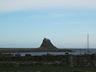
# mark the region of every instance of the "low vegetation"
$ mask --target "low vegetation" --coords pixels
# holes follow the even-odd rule
[[[3,71],[9,72],[7,71],[11,72],[10,71],[14,72],[18,71],[18,72],[22,71],[21,72],[23,71],[24,72],[30,71],[28,72],[96,72],[96,67],[74,67],[60,66],[50,66],[46,65],[48,66],[24,66],[18,67],[4,66],[0,67],[0,72]]]

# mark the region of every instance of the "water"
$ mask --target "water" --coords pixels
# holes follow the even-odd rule
[[[65,55],[67,53],[65,52],[20,52],[22,53],[18,52],[14,52],[16,53],[2,53],[5,54],[11,54],[15,56],[16,54],[20,54],[21,56],[25,56],[26,54],[30,54],[32,56],[40,56],[48,54],[46,53],[53,55]],[[82,55],[87,53],[86,49],[73,49],[72,48],[73,52],[68,52],[69,54],[76,55],[80,55],[81,54]],[[89,54],[96,54],[96,49],[90,49],[89,52]]]
[[[64,52],[23,52],[19,53],[15,52],[16,53],[2,53],[5,54],[11,54],[15,56],[16,54],[20,54],[21,56],[25,56],[26,54],[30,54],[32,56],[40,56],[49,54],[54,55],[64,55],[66,53]]]

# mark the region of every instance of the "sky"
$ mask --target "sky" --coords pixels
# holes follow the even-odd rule
[[[46,38],[50,39],[51,41],[56,47],[61,48],[86,48],[87,46],[87,33],[89,33],[89,36],[90,48],[96,48],[96,9],[96,0],[0,0],[0,48],[35,48],[40,47],[41,44],[43,39]]]

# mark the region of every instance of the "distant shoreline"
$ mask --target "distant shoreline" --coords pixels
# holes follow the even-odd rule
[[[59,49],[61,48],[53,49],[47,49],[35,48],[0,48],[0,53],[7,52],[74,52],[74,50],[87,50],[87,48],[65,48]],[[89,50],[94,49],[92,50],[96,49],[96,48],[90,48]]]
[[[68,49],[46,49],[34,48],[0,48],[0,52],[45,52],[49,51],[54,52],[64,52],[69,51],[67,52],[72,52],[72,50]]]

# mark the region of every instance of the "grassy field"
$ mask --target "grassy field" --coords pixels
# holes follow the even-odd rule
[[[0,72],[3,71],[15,71],[13,72],[18,71],[25,71],[23,72],[28,71],[30,71],[34,72],[38,71],[43,72],[70,72],[75,71],[73,72],[77,71],[81,71],[79,72],[83,71],[81,72],[87,72],[85,71],[90,72],[96,72],[96,67],[71,67],[57,66],[28,66],[24,67],[26,66],[18,67],[13,67],[5,66],[7,67],[2,66],[4,67],[0,67]]]

